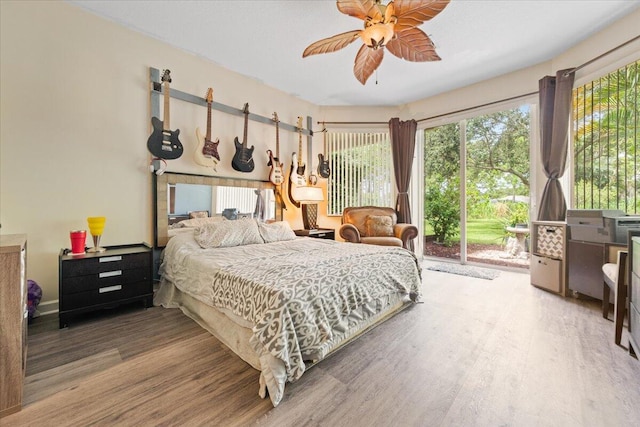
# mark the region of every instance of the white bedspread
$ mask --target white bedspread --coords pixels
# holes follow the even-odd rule
[[[309,355],[321,360],[335,343],[332,335],[348,330],[357,319],[351,314],[371,310],[371,304],[400,295],[409,295],[414,302],[419,298],[421,282],[419,265],[413,253],[401,248],[339,242],[321,239],[303,238],[288,241],[223,248],[202,249],[189,233],[172,237],[164,251],[161,272],[163,279],[172,282],[177,288],[208,305],[229,310],[252,326],[253,334],[251,344],[259,354],[265,350],[285,363],[287,381],[294,381],[302,375]]]

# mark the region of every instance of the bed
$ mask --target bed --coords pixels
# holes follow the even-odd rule
[[[402,248],[349,243],[295,236],[286,222],[278,221],[267,225],[252,218],[232,221],[218,221],[195,227],[187,227],[171,237],[162,253],[160,286],[154,298],[154,304],[170,308],[179,308],[231,349],[236,354],[260,372],[259,395],[264,398],[268,395],[273,405],[277,406],[284,396],[285,384],[299,379],[307,369],[361,334],[419,299],[421,284],[421,269],[413,253]]]

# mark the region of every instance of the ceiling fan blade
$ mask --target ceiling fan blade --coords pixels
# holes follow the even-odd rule
[[[377,69],[383,59],[384,49],[372,49],[363,44],[356,56],[354,66],[354,74],[359,81],[364,85],[373,72]]]
[[[419,25],[426,21],[430,20],[438,14],[449,4],[450,0],[395,0],[394,4],[397,21],[395,25],[396,33],[402,32]]]
[[[313,43],[306,48],[303,53],[303,58],[310,55],[328,53],[334,52],[347,46],[359,37],[361,30],[354,30],[326,38]]]
[[[415,62],[438,61],[441,59],[436,52],[434,44],[428,36],[421,30],[417,28],[412,28],[396,34],[398,35],[386,44],[386,48],[394,55],[404,60]]]
[[[364,20],[368,17],[372,20],[378,22],[382,20],[382,15],[374,0],[337,0],[337,6],[339,11],[345,14]]]

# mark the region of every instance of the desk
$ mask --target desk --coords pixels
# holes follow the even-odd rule
[[[525,251],[525,241],[527,236],[530,232],[530,228],[510,227],[506,227],[505,229],[507,232],[515,234],[516,238],[516,245],[512,248],[508,248],[510,255],[517,257],[523,252]]]

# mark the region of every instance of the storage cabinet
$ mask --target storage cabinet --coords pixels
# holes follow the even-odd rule
[[[80,255],[71,255],[66,248],[59,253],[59,299],[60,303],[59,320],[60,328],[68,326],[69,320],[78,314],[139,300],[143,302],[145,307],[150,307],[152,303],[153,292],[152,277],[152,248],[145,244],[136,244],[132,245],[111,246],[101,253],[88,253]]]
[[[532,253],[530,267],[530,276],[532,285],[557,293],[562,294],[566,294],[566,223],[557,221],[533,221],[531,231],[531,243]]]
[[[26,259],[27,242],[25,234],[0,236],[0,380],[0,417],[19,411],[22,405],[23,384],[26,364],[28,315],[27,306]]]

